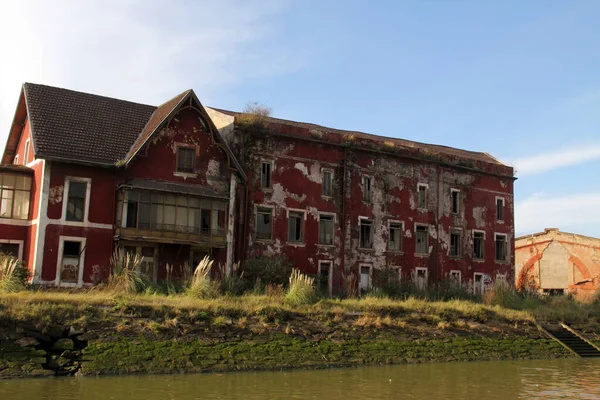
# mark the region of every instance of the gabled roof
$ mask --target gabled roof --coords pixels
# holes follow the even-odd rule
[[[213,137],[227,154],[231,163],[237,170],[242,179],[247,179],[242,168],[192,90],[187,90],[159,106],[148,105],[39,84],[25,83],[23,87],[3,157],[2,162],[7,164],[12,162],[25,119],[29,117],[35,155],[39,158],[111,167],[129,163],[149,139],[166,124],[184,102],[189,100],[200,106],[195,108],[201,115]]]

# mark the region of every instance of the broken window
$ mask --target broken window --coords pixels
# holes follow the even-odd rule
[[[461,254],[461,232],[459,231],[452,231],[450,237],[450,256],[453,257],[459,257]]]
[[[324,261],[319,263],[319,277],[318,284],[319,290],[322,295],[330,295],[330,273],[332,265],[331,261]]]
[[[79,282],[80,258],[82,251],[82,242],[78,241],[64,241],[63,246],[62,259],[60,275],[60,282],[68,284],[76,284]]]
[[[325,214],[319,214],[319,234],[318,243],[324,245],[334,245],[334,219],[333,215]]]
[[[483,260],[484,258],[484,240],[485,236],[483,232],[473,232],[473,258],[476,259]]]
[[[271,188],[271,170],[272,164],[269,162],[262,162],[261,167],[261,186],[264,190],[265,189]]]
[[[479,294],[479,295],[483,294],[484,290],[484,275],[481,273],[474,273],[474,283],[473,290],[475,294]]]
[[[504,219],[504,199],[502,198],[496,198],[497,216],[497,220],[499,221],[503,221]]]
[[[496,261],[506,261],[507,255],[507,239],[506,235],[502,234],[496,234],[495,237],[496,257]]]
[[[363,174],[362,179],[362,180],[363,201],[369,203],[372,201],[372,180],[370,176],[364,175]]]
[[[69,181],[69,183],[67,206],[66,213],[66,220],[71,221],[82,222],[84,219],[86,196],[87,186],[87,182],[77,181],[72,181]]]
[[[258,207],[257,210],[257,224],[256,237],[257,239],[270,240],[272,239],[272,211],[270,208]]]
[[[420,267],[416,267],[416,287],[421,290],[425,289],[427,285],[427,268]]]
[[[333,190],[332,186],[333,180],[333,175],[332,171],[328,170],[323,170],[322,173],[322,195],[325,196],[331,197],[333,194]]]
[[[373,232],[372,227],[373,221],[365,219],[360,219],[360,237],[359,242],[360,240],[359,246],[364,249],[368,249],[372,248],[373,243],[372,238],[372,234]]]
[[[428,226],[416,226],[416,254],[428,254]]]
[[[451,272],[450,270],[450,281],[455,284],[460,286],[461,284],[461,271],[456,270],[452,270]]]
[[[303,229],[304,213],[295,211],[289,211],[288,218],[288,242],[303,242]]]
[[[459,199],[460,191],[453,189],[452,188],[451,194],[451,198],[452,202],[451,207],[452,207],[451,211],[454,215],[459,213]]]
[[[392,251],[402,251],[402,235],[403,227],[401,222],[389,222],[389,236],[388,249]]]
[[[183,173],[195,173],[195,152],[196,154],[195,148],[187,147],[177,147],[177,167],[176,171]]]
[[[14,174],[0,174],[0,218],[28,219],[29,215],[31,181],[31,177]]]
[[[421,209],[426,209],[427,207],[427,185],[423,184],[419,184],[418,187],[418,208]]]

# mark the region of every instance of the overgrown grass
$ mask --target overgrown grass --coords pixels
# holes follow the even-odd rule
[[[143,258],[136,254],[132,254],[127,252],[123,255],[117,248],[114,252],[111,258],[111,274],[109,278],[108,285],[109,290],[120,293],[138,293],[144,291],[147,286],[147,279],[145,279],[140,271],[140,266],[142,262]]]
[[[289,278],[289,286],[287,291],[284,296],[283,300],[287,304],[295,306],[313,304],[317,301],[318,298],[314,284],[314,278],[309,277],[295,268]]]
[[[0,258],[0,292],[18,292],[26,288],[27,270],[19,260],[13,257],[1,255]]]
[[[217,297],[219,293],[215,283],[210,278],[210,274],[213,263],[208,256],[205,256],[198,265],[195,270],[187,293],[192,297],[203,299],[208,299]]]

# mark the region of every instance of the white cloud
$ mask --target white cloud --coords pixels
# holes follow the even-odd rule
[[[515,204],[515,226],[517,235],[533,233],[541,231],[545,228],[557,228],[566,231],[600,237],[600,192],[590,192],[581,194],[562,196],[552,196],[541,193],[535,194]]]
[[[0,2],[0,53],[2,57],[0,68],[0,149],[4,145],[22,82],[28,81],[58,86],[152,104],[159,104],[189,87],[195,89],[203,102],[210,102],[210,96],[245,79],[288,72],[302,66],[301,54],[293,49],[284,49],[268,44],[277,37],[276,15],[284,10],[287,0],[255,1],[244,0],[232,1],[107,0],[99,1],[59,0],[22,0]]]
[[[575,165],[595,160],[600,159],[600,144],[592,144],[587,146],[571,147],[566,148],[547,153],[539,154],[513,160],[511,164],[515,166],[519,177],[544,173],[552,170]]]

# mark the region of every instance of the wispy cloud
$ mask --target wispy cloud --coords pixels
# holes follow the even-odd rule
[[[302,66],[301,52],[277,46],[278,19],[273,17],[285,10],[287,0],[254,1],[250,0],[196,1],[130,0],[81,1],[75,0],[24,0],[4,2],[0,5],[0,53],[3,57],[0,78],[0,148],[3,146],[14,111],[21,83],[27,81],[54,85],[147,103],[158,104],[190,87],[195,89],[203,101],[209,100],[212,95],[247,79],[289,72]]]
[[[538,174],[565,167],[576,165],[595,160],[600,159],[600,143],[585,146],[569,147],[546,153],[538,154],[527,157],[515,159],[510,163],[516,167],[518,176],[521,177]]]
[[[600,191],[563,196],[553,196],[542,193],[535,194],[515,204],[515,226],[517,235],[539,232],[548,227],[555,227],[565,231],[572,231],[593,236],[600,224]]]

